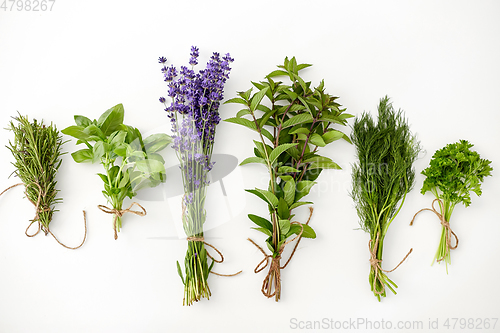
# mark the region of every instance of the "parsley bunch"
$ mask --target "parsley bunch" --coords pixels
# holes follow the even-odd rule
[[[491,161],[484,159],[476,152],[469,149],[474,145],[465,140],[461,140],[458,142],[447,145],[443,148],[435,152],[430,162],[430,166],[421,172],[426,177],[420,193],[424,194],[429,191],[434,194],[440,205],[440,213],[448,224],[455,206],[459,203],[463,203],[467,208],[471,203],[470,191],[474,192],[478,196],[482,195],[481,184],[486,176],[490,176],[493,169],[490,165]],[[445,260],[446,264],[451,263],[447,228],[443,225],[441,236],[440,243],[434,259],[438,262]]]

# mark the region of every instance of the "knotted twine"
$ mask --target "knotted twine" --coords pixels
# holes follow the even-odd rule
[[[259,249],[264,256],[264,259],[258,264],[254,270],[254,273],[258,273],[265,269],[269,264],[270,266],[268,273],[263,281],[261,292],[268,298],[275,296],[278,290],[281,290],[281,281],[280,270],[286,268],[293,256],[302,238],[303,230],[304,232],[303,224],[296,221],[290,223],[301,226],[301,231],[293,239],[289,240],[282,244],[276,256],[272,254],[268,254],[250,238],[247,239]],[[286,245],[294,241],[297,240],[292,252],[284,266],[280,266],[280,259]],[[305,225],[309,223],[313,213],[313,208],[309,206],[310,214],[308,219]],[[274,290],[272,293],[272,286],[269,279],[274,275],[275,277],[274,286]],[[265,261],[265,265],[261,266]]]
[[[374,271],[373,289],[374,293],[381,295],[385,292],[385,285],[379,274],[379,270],[386,273],[390,273],[396,270],[408,257],[412,252],[412,247],[403,259],[402,259],[396,267],[391,270],[385,270],[381,268],[382,259],[377,259],[378,246],[380,235],[380,231],[379,231],[376,238],[375,243],[372,249],[371,243],[374,240],[370,239],[368,244],[371,257],[369,261],[371,266]],[[377,279],[378,279],[382,287],[381,291],[376,291],[376,283]]]
[[[36,203],[31,200],[28,196],[27,191],[28,187],[33,184],[29,184],[19,183],[9,187],[0,193],[0,196],[9,190],[13,188],[21,185],[25,185],[25,193],[26,197],[35,207],[35,217],[31,221],[25,231],[26,236],[31,237],[35,236],[42,230],[44,231],[45,235],[49,234],[62,246],[68,249],[77,249],[81,247],[84,243],[86,239],[87,233],[86,217],[86,213],[83,209],[84,223],[84,237],[80,245],[74,247],[70,247],[66,245],[59,241],[57,237],[53,234],[48,225],[45,229],[40,221],[39,214],[43,212],[49,212],[51,209],[48,207],[41,207],[41,200],[43,191],[40,185],[36,182],[32,183],[37,186],[39,190],[38,198]],[[38,230],[33,234],[29,234],[28,231],[31,225],[37,221],[38,226]]]
[[[427,210],[432,212],[436,214],[439,219],[441,224],[445,230],[446,250],[445,255],[441,258],[436,261],[439,262],[443,260],[448,255],[449,251],[457,248],[459,241],[457,236],[452,230],[449,223],[445,218],[443,214],[440,213],[435,209],[434,204],[436,201],[439,203],[441,211],[443,210],[443,202],[439,198],[435,198],[432,203],[432,209],[426,208],[419,210],[414,216],[411,222],[410,221],[410,226],[412,226],[416,216],[421,212]],[[455,239],[455,245],[452,247],[451,240],[452,235]]]
[[[223,254],[214,246],[210,244],[205,241],[203,236],[199,237],[187,237],[186,240],[189,241],[195,241],[205,243],[203,244],[212,248],[220,255],[221,259],[219,260],[215,259],[208,251],[206,252],[209,257],[215,262],[218,263],[222,263],[224,260]],[[228,277],[235,276],[243,272],[241,270],[237,272],[232,274],[225,274],[217,273],[213,271],[209,271],[211,273],[218,276]]]
[[[224,260],[223,254],[214,246],[213,245],[206,242],[203,236],[190,236],[185,239],[188,241],[192,241],[201,242],[205,245],[210,247],[216,251],[219,254],[221,258],[220,260],[215,259],[208,251],[206,252],[209,258],[211,258],[214,262],[218,263],[222,263]],[[208,272],[210,273],[218,276],[229,277],[235,276],[243,272],[241,270],[237,272],[232,274],[223,274],[212,271]],[[186,206],[184,202],[185,198],[185,193],[182,199],[182,220],[184,220],[185,214]]]
[[[116,225],[116,222],[119,216],[121,218],[125,213],[129,213],[134,214],[140,216],[145,216],[147,213],[144,207],[139,204],[140,203],[134,202],[127,208],[122,210],[114,209],[108,207],[103,205],[98,205],[98,208],[105,213],[110,214],[114,214],[113,225],[114,234],[114,238],[116,241],[118,237]],[[135,205],[137,205],[143,211],[136,211],[130,209]]]

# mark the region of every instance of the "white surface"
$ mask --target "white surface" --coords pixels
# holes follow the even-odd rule
[[[493,161],[494,175],[485,181],[482,198],[473,197],[471,208],[457,207],[451,223],[460,240],[447,276],[444,265],[430,265],[439,240],[440,226],[434,215],[422,212],[413,228],[407,224],[418,209],[429,206],[433,196],[418,193],[424,178],[418,174],[416,186],[386,237],[383,267],[392,267],[413,247],[411,258],[389,276],[399,285],[398,295],[389,294],[380,304],[369,290],[368,235],[359,230],[353,204],[347,193],[350,186],[350,163],[354,163],[354,148],[343,141],[333,144],[322,152],[344,167],[344,171],[325,171],[309,199],[315,202],[315,213],[311,223],[319,237],[314,241],[304,239],[290,265],[283,272],[283,297],[278,304],[259,293],[264,273],[254,274],[253,269],[262,258],[260,252],[245,239],[251,237],[263,245],[263,237],[252,229],[247,213],[265,214],[263,203],[246,193],[244,209],[229,222],[207,232],[207,238],[225,253],[226,263],[216,266],[217,272],[245,271],[234,278],[209,277],[213,297],[188,308],[182,306],[182,286],[176,272],[175,261],[184,259],[185,241],[177,240],[173,219],[175,208],[164,201],[142,202],[148,210],[147,217],[126,216],[118,241],[113,240],[110,216],[98,211],[95,205],[103,203],[99,165],[77,165],[67,154],[59,174],[59,191],[64,200],[51,225],[54,233],[67,244],[79,244],[82,233],[81,209],[88,211],[88,241],[77,252],[64,249],[49,237],[26,238],[23,231],[33,213],[32,205],[24,198],[20,187],[0,197],[0,332],[289,332],[292,318],[303,321],[330,319],[345,321],[363,318],[373,321],[422,321],[426,332],[430,321],[439,320],[440,329],[446,318],[500,318],[500,287],[498,202],[500,185],[499,121],[498,98],[500,90],[500,2],[494,1],[152,1],[81,1],[57,0],[51,12],[0,12],[0,122],[2,129],[16,112],[55,122],[60,130],[73,123],[72,115],[81,114],[94,118],[113,105],[124,103],[125,121],[146,132],[168,123],[158,99],[166,91],[156,59],[163,54],[176,65],[187,64],[191,44],[199,46],[202,61],[213,51],[230,52],[235,59],[225,97],[250,87],[250,80],[260,80],[287,56],[315,65],[303,74],[316,85],[324,77],[328,92],[340,96],[339,101],[354,115],[366,110],[375,111],[378,100],[386,94],[392,97],[395,107],[404,109],[427,154],[415,163],[417,173],[426,167],[434,150],[463,138],[472,141],[480,155]],[[235,155],[240,161],[251,154],[252,134],[236,125],[225,123],[219,125],[215,152]],[[244,179],[242,189],[265,185],[265,169],[252,165],[238,168]],[[5,148],[0,149],[0,189],[13,184],[10,152]],[[232,105],[221,108],[223,119],[234,115],[238,109]],[[6,145],[12,134],[0,129],[0,146]],[[167,150],[168,166],[176,164],[174,152]],[[210,217],[218,214],[217,204],[207,207]],[[71,153],[75,148],[74,140],[63,147]],[[305,218],[307,210],[302,210],[297,218]]]

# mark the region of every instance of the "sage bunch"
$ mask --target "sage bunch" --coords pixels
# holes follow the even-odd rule
[[[253,88],[243,92],[238,92],[238,96],[226,102],[240,104],[244,107],[235,116],[224,121],[242,125],[257,134],[257,140],[254,140],[254,156],[246,158],[240,165],[251,163],[263,164],[269,174],[269,185],[267,189],[249,189],[245,191],[255,195],[264,201],[269,211],[269,219],[253,214],[247,216],[257,226],[253,228],[266,236],[265,243],[270,255],[252,240],[248,239],[264,254],[264,259],[255,270],[256,274],[269,266],[268,272],[263,282],[261,290],[266,297],[279,300],[281,296],[281,270],[288,265],[301,238],[315,238],[316,234],[308,224],[310,219],[304,223],[294,221],[294,210],[300,206],[314,204],[309,201],[304,201],[323,169],[340,169],[340,166],[327,157],[319,154],[319,149],[340,139],[350,142],[349,137],[332,126],[345,126],[352,115],[345,113],[336,102],[337,98],[325,92],[324,81],[314,88],[299,75],[300,71],[312,65],[298,64],[295,58],[286,58],[279,68],[266,76],[264,81],[252,82],[257,91],[252,93]],[[292,254],[283,266],[280,262],[285,246],[296,240]],[[282,77],[284,81],[275,81],[274,77]]]

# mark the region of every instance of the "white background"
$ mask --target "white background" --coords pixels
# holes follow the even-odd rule
[[[66,154],[58,178],[62,203],[50,226],[52,230],[65,244],[77,245],[83,237],[82,208],[88,211],[88,240],[81,249],[73,251],[62,248],[50,237],[27,238],[23,231],[34,214],[32,205],[24,197],[20,187],[0,197],[0,332],[293,332],[292,317],[301,322],[330,318],[341,321],[362,318],[373,321],[422,321],[426,332],[430,321],[438,320],[441,328],[447,318],[500,318],[499,220],[498,205],[500,182],[499,170],[500,2],[494,1],[94,1],[57,0],[51,12],[0,11],[0,124],[3,129],[16,112],[57,124],[59,130],[72,124],[75,113],[94,118],[118,102],[125,105],[125,122],[150,133],[169,123],[157,98],[166,93],[157,58],[163,55],[176,65],[188,64],[190,45],[198,45],[202,65],[214,50],[235,57],[231,77],[226,86],[226,99],[261,79],[288,55],[315,66],[303,72],[303,77],[316,85],[324,77],[327,92],[338,96],[349,113],[374,112],[379,99],[388,94],[397,108],[402,108],[426,151],[415,164],[417,174],[427,166],[434,151],[460,139],[470,140],[482,157],[493,161],[493,177],[486,178],[481,199],[473,196],[470,208],[456,207],[451,223],[460,240],[447,276],[444,265],[430,265],[440,238],[440,223],[431,212],[422,213],[412,228],[408,225],[415,211],[431,205],[432,194],[420,195],[423,176],[417,175],[415,188],[388,232],[384,250],[384,268],[395,266],[412,246],[414,251],[406,262],[389,276],[399,285],[398,295],[390,294],[379,304],[369,288],[368,235],[358,229],[357,216],[350,196],[350,166],[355,160],[353,146],[339,141],[321,150],[345,169],[324,172],[309,199],[315,202],[315,213],[311,223],[319,237],[315,240],[303,240],[290,265],[282,273],[282,300],[277,304],[259,292],[265,274],[252,271],[263,255],[245,239],[249,236],[264,246],[263,236],[252,229],[247,213],[266,214],[262,202],[248,194],[242,195],[244,205],[225,223],[207,232],[206,238],[224,252],[227,261],[215,270],[228,273],[243,269],[244,273],[234,278],[209,277],[213,297],[189,307],[182,307],[182,286],[175,267],[175,260],[183,261],[186,243],[178,239],[174,221],[180,207],[165,200],[141,201],[148,211],[147,217],[126,216],[118,241],[114,241],[110,217],[95,207],[103,202],[100,165],[78,165]],[[253,133],[233,124],[221,123],[218,129],[215,153],[234,154],[240,161],[252,154]],[[265,185],[266,169],[252,165],[237,168],[232,174],[240,177],[241,185],[236,191]],[[0,188],[14,184],[11,153],[4,147],[0,151]],[[208,206],[209,218],[214,219],[227,208],[225,202]],[[237,105],[226,105],[220,109],[223,119],[236,115]],[[0,129],[0,144],[7,145],[12,133]],[[168,167],[177,164],[171,148],[165,151]],[[77,150],[74,139],[63,147],[68,153]],[[305,209],[298,212],[299,221],[307,216]]]

